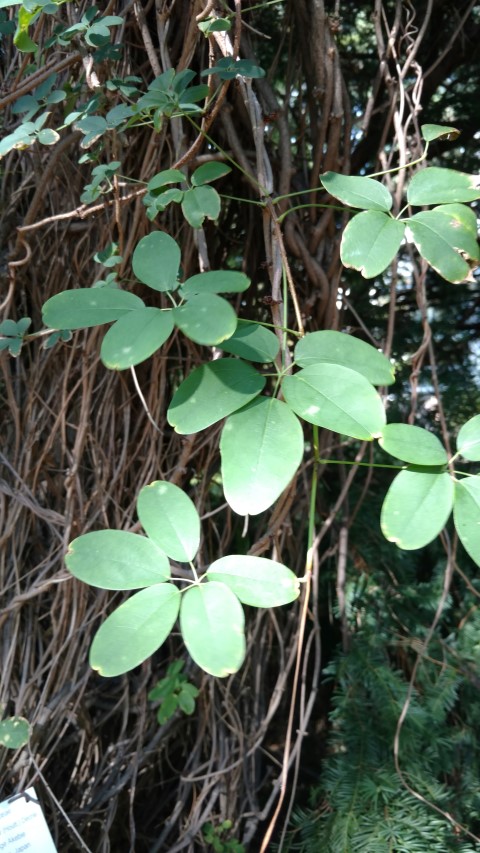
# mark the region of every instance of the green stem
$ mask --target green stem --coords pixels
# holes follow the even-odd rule
[[[194,582],[196,585],[201,583],[200,582],[200,581],[195,567],[193,563],[193,562],[190,561],[189,564],[191,569],[194,576]]]
[[[252,204],[264,208],[265,204],[264,202],[252,199],[242,198],[221,193],[221,198],[231,200],[237,201],[243,203]]]
[[[312,548],[314,540],[315,528],[315,513],[318,484],[318,467],[321,461],[319,454],[319,433],[317,425],[313,425],[313,468],[310,498],[308,526],[308,534],[307,545],[309,553]]]
[[[359,462],[344,460],[318,459],[318,462],[322,464],[331,464],[348,465],[361,467],[376,468],[399,470],[405,470],[407,466],[405,465],[400,466],[398,465],[392,465],[380,463]]]
[[[286,216],[295,211],[303,209],[321,208],[325,208],[334,210],[338,210],[344,212],[352,212],[354,209],[350,207],[345,207],[336,205],[324,204],[318,204],[307,204],[297,205],[289,209],[279,216],[278,219],[279,224],[281,224]],[[273,203],[276,203],[280,199],[276,198]]]
[[[422,155],[418,159],[408,163],[402,166],[395,167],[390,169],[382,171],[366,176],[370,178],[374,178],[388,174],[396,173],[397,172],[409,168],[422,162],[426,159],[428,151],[429,144],[430,143],[426,142],[424,151]]]

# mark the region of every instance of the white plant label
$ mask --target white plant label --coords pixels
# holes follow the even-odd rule
[[[22,795],[13,797],[0,803],[0,853],[58,853],[54,843],[41,808],[38,802],[34,787],[29,787]]]

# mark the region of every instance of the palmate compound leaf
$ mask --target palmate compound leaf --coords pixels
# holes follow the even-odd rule
[[[274,361],[280,349],[280,343],[276,335],[271,331],[255,322],[242,320],[238,320],[237,327],[233,335],[228,339],[220,344],[219,349],[235,355],[248,361],[263,363],[268,363]]]
[[[74,577],[94,587],[113,590],[125,590],[138,589],[170,580],[170,566],[165,553],[151,539],[125,531],[113,530],[103,530],[85,534],[72,541],[65,558],[66,567]]]
[[[397,475],[389,488],[382,507],[381,516],[381,528],[386,539],[397,544],[400,549],[411,550],[423,547],[432,541],[443,529],[451,513],[453,502],[453,481],[449,473],[435,467],[429,468],[412,466]]]
[[[317,364],[303,369],[293,376],[286,376],[283,381],[282,388],[285,399],[294,412],[306,421],[342,434],[363,440],[371,440],[380,434],[385,424],[385,412],[381,399],[372,385],[360,374],[346,367],[334,364]]]
[[[407,199],[410,205],[419,206],[437,204],[445,204],[457,202],[471,202],[480,198],[480,177],[450,169],[435,167],[428,167],[416,173],[409,183],[407,191]]]
[[[480,461],[480,415],[476,415],[467,421],[461,428],[457,437],[457,451],[466,459],[472,461]]]
[[[114,677],[127,672],[139,665],[156,651],[163,643],[170,633],[177,618],[180,605],[180,592],[172,583],[162,583],[142,590],[131,597],[114,611],[99,628],[93,640],[89,658],[91,667],[104,677]]]
[[[47,300],[44,304],[42,314],[45,325],[54,329],[64,329],[73,330],[92,327],[116,321],[126,314],[145,307],[143,301],[137,296],[129,292],[110,288],[82,288],[59,293]]]
[[[175,324],[188,338],[197,343],[209,346],[217,345],[230,337],[235,331],[237,324],[237,317],[233,308],[225,299],[213,293],[193,294],[185,304],[177,308],[173,309],[172,313]]]
[[[405,231],[405,224],[379,211],[371,210],[355,215],[350,221],[344,231],[341,243],[341,259],[344,266],[358,270],[364,278],[368,279],[377,276],[387,268],[397,253],[403,239]]]
[[[477,565],[480,565],[480,476],[465,477],[461,482],[455,482],[454,519],[455,525],[459,538],[467,552]]]
[[[225,677],[238,671],[244,660],[246,649],[244,630],[244,614],[239,599],[225,584],[217,582],[207,582],[193,586],[183,593],[180,614],[180,628],[187,649],[192,658],[205,672],[218,677]]]
[[[438,207],[430,211],[418,213],[406,220],[407,230],[420,253],[428,262],[443,278],[452,283],[459,283],[466,280],[474,280],[470,269],[476,265],[479,255],[476,235],[472,236],[471,230],[468,220],[465,227],[458,213],[458,208],[462,205],[447,205],[447,210]],[[457,209],[452,213],[451,208]]]
[[[7,748],[14,749],[20,748],[28,743],[30,736],[30,726],[28,722],[25,718],[18,716],[13,716],[0,721],[0,745]]]
[[[151,540],[171,558],[180,562],[189,562],[193,559],[199,547],[200,535],[200,520],[196,509],[190,498],[178,487],[173,484],[163,481],[155,481],[141,489],[137,501],[137,511],[141,524]]]
[[[181,384],[174,395],[167,413],[168,422],[179,434],[191,434],[202,430],[235,412],[256,397],[264,388],[266,379],[247,363],[234,359],[219,359],[194,369]]]
[[[231,590],[243,604],[258,607],[272,607],[284,605],[296,600],[300,592],[299,580],[293,572],[285,566],[270,559],[253,556],[232,555],[223,557],[211,564],[207,572],[208,581],[218,581],[228,586]]]
[[[331,195],[352,207],[367,210],[383,211],[387,212],[391,209],[393,201],[390,192],[378,181],[369,177],[348,176],[332,172],[326,172],[320,179],[323,186]]]
[[[330,330],[307,333],[295,346],[295,362],[301,367],[307,367],[314,364],[323,363],[329,363],[341,365],[349,368],[361,374],[373,385],[391,385],[394,381],[394,367],[386,357],[374,347],[348,334]]]
[[[122,370],[141,363],[158,350],[167,339],[173,330],[174,326],[171,309],[167,311],[152,307],[143,307],[120,318],[108,331],[103,340],[101,348],[101,358],[104,365],[109,369]]]
[[[134,274],[142,282],[155,290],[163,292],[175,290],[179,284],[177,279],[179,270],[181,257],[180,248],[174,239],[164,232],[155,231],[140,240],[133,253],[132,266]]]
[[[414,465],[427,466],[442,466],[448,462],[448,456],[442,444],[436,436],[424,429],[414,425],[397,423],[386,425],[382,431],[382,435],[379,440],[380,446],[388,453],[396,458]]]
[[[274,503],[290,482],[302,460],[304,445],[302,428],[297,418],[285,403],[276,399],[260,396],[226,419],[220,442],[223,487],[226,500],[235,512],[241,515],[255,515],[269,508]]]

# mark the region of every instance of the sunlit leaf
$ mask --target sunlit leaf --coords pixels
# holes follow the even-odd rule
[[[91,667],[104,677],[113,677],[127,672],[139,665],[156,651],[168,637],[177,619],[180,603],[180,593],[172,583],[162,583],[142,590],[134,595],[116,609],[101,626],[94,637],[89,658]]]
[[[455,484],[454,517],[454,522],[459,538],[467,552],[477,565],[480,565],[480,476],[464,478]]]
[[[473,461],[480,461],[480,415],[476,415],[465,423],[461,428],[457,437],[457,451],[466,459]]]
[[[206,574],[210,581],[218,581],[227,585],[242,603],[257,607],[273,607],[287,604],[293,601],[299,596],[300,588],[299,580],[291,570],[276,561],[260,557],[252,556],[234,555],[223,557],[211,564]]]
[[[187,649],[193,660],[206,672],[217,677],[225,677],[238,671],[242,664],[245,656],[244,615],[242,607],[238,599],[228,587],[219,582],[209,582],[192,587],[183,593],[180,614],[180,628]]]
[[[322,185],[330,194],[344,203],[355,208],[387,212],[391,209],[393,202],[391,195],[384,185],[377,180],[367,177],[349,176],[327,171],[320,178]]]
[[[453,504],[453,481],[448,472],[433,468],[415,468],[411,467],[400,472],[393,481],[388,491],[382,507],[381,516],[381,528],[385,537],[402,549],[409,550],[423,547],[432,541],[443,529],[450,515]]]
[[[386,425],[383,429],[379,442],[380,446],[389,454],[401,460],[415,465],[426,466],[440,466],[446,464],[448,460],[447,453],[438,438],[433,433],[414,425],[395,423]]]
[[[303,457],[303,430],[298,420],[286,404],[276,399],[261,396],[230,416],[224,425],[220,445],[222,461],[222,477],[225,496],[232,509],[241,515],[256,515],[272,505],[288,485],[298,468]]]
[[[247,360],[255,362],[266,363],[274,361],[280,349],[280,344],[278,338],[273,332],[257,323],[243,320],[238,320],[237,327],[233,335],[228,339],[219,345],[219,349],[231,353]]]
[[[210,346],[216,345],[228,338],[234,333],[237,325],[237,317],[233,308],[226,300],[214,293],[192,295],[185,304],[172,310],[172,314],[175,325],[189,338],[197,343]]]
[[[472,240],[471,232],[464,228],[457,217],[447,215],[438,208],[416,214],[406,221],[411,236],[419,252],[442,277],[453,283],[458,283],[468,279],[473,280],[470,266],[466,259],[477,256],[478,252],[476,240]]]
[[[204,429],[236,411],[249,402],[263,390],[266,379],[247,363],[234,359],[220,359],[196,368],[182,383],[175,393],[168,409],[167,416],[169,424],[174,427],[176,432],[183,434],[194,433]]]
[[[170,567],[166,555],[151,539],[128,532],[116,530],[102,530],[84,534],[71,542],[65,560],[68,571],[78,579],[92,586],[104,589],[119,590],[138,589],[166,581],[170,578]]]
[[[111,369],[122,370],[142,362],[151,356],[168,338],[174,327],[172,316],[172,311],[164,311],[151,307],[143,307],[119,319],[108,331],[103,340],[101,348],[101,358],[105,366]]]
[[[42,314],[45,325],[51,328],[72,330],[96,326],[115,321],[126,314],[145,307],[143,301],[137,296],[131,293],[117,289],[106,288],[102,289],[85,288],[61,292],[52,297],[45,302]]]
[[[340,365],[318,364],[305,368],[292,376],[286,376],[283,381],[282,388],[286,402],[297,414],[305,420],[336,432],[368,441],[380,434],[385,424],[385,413],[381,399],[373,387],[361,374]]]
[[[137,278],[145,284],[158,291],[173,291],[179,286],[177,279],[181,257],[180,248],[174,239],[164,232],[155,231],[140,240],[133,254],[132,267]]]
[[[445,139],[449,141],[454,141],[460,134],[460,130],[454,127],[435,124],[425,124],[421,126],[422,137],[425,141],[430,142],[439,139]]]
[[[189,562],[193,559],[199,547],[200,535],[200,520],[194,504],[185,492],[174,484],[163,481],[155,481],[141,489],[137,501],[137,510],[140,521],[148,536],[171,558],[181,562]]]
[[[394,219],[379,211],[370,210],[354,216],[350,221],[344,231],[341,243],[341,261],[347,267],[357,269],[366,279],[376,277],[387,268],[397,253],[403,239],[405,230],[405,224]]]
[[[347,334],[331,330],[325,330],[307,334],[297,342],[295,349],[295,361],[299,366],[304,367],[320,363],[338,364],[361,373],[372,385],[388,385],[394,383],[394,367],[386,357],[374,347],[359,339]]]
[[[480,180],[478,176],[465,173],[456,170],[436,167],[426,167],[415,174],[408,185],[407,196],[409,204],[418,206],[458,202],[471,202],[480,198]]]

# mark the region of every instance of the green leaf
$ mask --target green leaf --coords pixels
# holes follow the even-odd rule
[[[381,529],[386,538],[406,551],[423,547],[432,541],[443,529],[451,512],[453,503],[453,482],[448,472],[431,469],[420,468],[416,469],[412,467],[400,472],[393,481],[388,491],[382,507],[381,516]]]
[[[180,628],[187,650],[196,664],[209,674],[219,677],[225,677],[238,671],[242,664],[245,656],[244,615],[242,607],[238,599],[228,587],[219,582],[209,582],[194,586],[184,592],[180,612]]]
[[[141,489],[137,501],[137,512],[141,523],[148,536],[171,558],[180,562],[189,562],[193,559],[198,549],[200,540],[200,521],[196,508],[188,495],[175,485],[164,481],[155,481]]]
[[[56,131],[50,128],[45,128],[39,132],[37,136],[37,140],[40,144],[45,145],[52,145],[59,141],[61,135]]]
[[[181,205],[183,213],[186,219],[191,226],[197,229],[201,227],[205,218],[212,220],[217,219],[220,213],[221,203],[220,197],[215,189],[207,185],[194,187],[184,193],[183,199]]]
[[[162,703],[157,715],[158,722],[162,725],[170,719],[176,711],[179,704],[177,694],[171,694],[166,696]]]
[[[277,562],[269,559],[253,556],[234,555],[221,558],[212,563],[207,572],[208,581],[218,581],[227,585],[242,603],[257,607],[273,607],[287,604],[295,600],[299,596],[300,590],[299,580],[291,570]]]
[[[266,379],[245,362],[232,359],[219,359],[196,368],[182,383],[175,393],[167,413],[168,422],[179,434],[190,434],[200,431],[230,415],[252,400],[263,390]]]
[[[158,291],[174,291],[178,286],[178,275],[181,257],[180,248],[174,239],[164,232],[155,231],[140,240],[133,254],[132,267],[135,275],[141,282]]]
[[[403,461],[420,466],[444,466],[448,461],[447,453],[437,436],[418,426],[399,423],[385,425],[379,440],[380,446],[389,454]]]
[[[459,538],[467,552],[478,566],[480,562],[480,476],[465,478],[455,484],[454,517],[454,522]]]
[[[457,437],[457,451],[466,459],[472,461],[480,461],[480,415],[476,415],[465,423],[461,428]]]
[[[142,307],[120,318],[108,331],[103,340],[101,348],[101,358],[104,365],[109,369],[122,370],[142,362],[151,356],[168,338],[174,327],[171,310],[165,311],[151,307]]]
[[[268,363],[274,361],[280,349],[280,344],[276,335],[268,329],[254,322],[242,320],[238,320],[237,327],[233,335],[228,339],[219,345],[219,349],[253,362]]]
[[[226,499],[234,511],[241,515],[255,515],[269,508],[274,503],[290,482],[302,461],[304,445],[302,428],[298,420],[286,404],[276,399],[260,396],[228,418],[222,432],[220,444],[223,486]]]
[[[72,330],[91,327],[116,321],[121,317],[145,306],[142,300],[137,296],[126,291],[108,288],[103,289],[81,288],[62,292],[55,295],[45,302],[42,314],[45,325],[54,329],[67,329]]]
[[[71,542],[64,560],[69,572],[78,579],[94,587],[113,590],[125,590],[138,589],[166,581],[170,579],[170,565],[164,552],[151,540],[142,536],[128,532],[116,530],[102,530],[85,534]]]
[[[428,142],[438,139],[445,139],[449,141],[453,141],[460,135],[460,131],[456,128],[448,126],[444,126],[435,124],[426,124],[421,126],[421,131],[423,139]]]
[[[171,184],[183,182],[185,180],[185,176],[179,169],[168,169],[156,174],[148,183],[147,187],[149,192],[153,192]]]
[[[341,243],[341,259],[344,266],[358,270],[364,278],[372,278],[383,272],[389,265],[397,253],[403,239],[405,230],[404,223],[391,218],[384,213],[372,210],[354,216],[348,224],[344,231]]]
[[[181,709],[185,714],[190,715],[194,713],[195,707],[195,695],[199,694],[193,694],[190,689],[185,689],[193,687],[190,685],[186,685],[185,688],[180,691],[178,695],[178,704]]]
[[[226,19],[216,18],[207,18],[206,20],[198,22],[198,27],[204,34],[207,38],[212,32],[228,32],[231,28],[231,21]]]
[[[172,314],[175,323],[187,337],[197,343],[210,346],[214,346],[228,338],[234,333],[237,323],[237,317],[233,308],[225,299],[214,294],[207,293],[192,296],[187,303],[177,308],[173,309]]]
[[[260,78],[265,76],[265,71],[260,67],[253,64],[250,60],[244,59],[238,59],[236,60],[232,57],[223,57],[213,66],[201,72],[200,76],[205,76],[213,73],[217,73],[220,79],[227,80],[233,79],[239,75],[251,78]]]
[[[452,229],[457,232],[456,237],[457,247],[473,260],[478,261],[480,258],[480,249],[477,238],[477,217],[475,211],[463,204],[454,204],[441,205],[433,208],[431,212],[447,217]]]
[[[391,209],[393,202],[392,197],[386,187],[376,180],[367,177],[348,176],[329,171],[323,174],[320,179],[323,186],[330,194],[344,203],[355,208],[360,208],[366,210],[382,211],[387,212]]]
[[[470,266],[465,258],[472,260],[478,256],[478,247],[469,230],[463,228],[457,217],[448,215],[436,209],[429,211],[421,212],[406,220],[409,232],[419,252],[428,262],[443,278],[452,283],[459,283],[468,279],[473,280]]]
[[[385,424],[385,413],[381,399],[373,387],[361,374],[340,365],[318,364],[303,369],[293,376],[286,376],[283,381],[282,388],[287,403],[296,413],[306,421],[345,435],[364,440],[371,440],[381,433]]]
[[[218,293],[243,292],[250,286],[250,280],[244,273],[233,271],[226,271],[218,270],[197,274],[189,278],[181,285],[180,292],[182,297],[189,297],[196,294],[209,293]]]
[[[193,186],[200,186],[218,179],[228,174],[232,171],[230,166],[220,162],[212,161],[202,165],[195,170],[191,177],[191,182]]]
[[[394,381],[394,367],[386,357],[374,347],[359,339],[347,334],[331,330],[308,333],[297,342],[295,349],[295,362],[302,367],[307,367],[314,364],[323,363],[338,364],[356,371],[361,374],[373,385],[391,385]]]
[[[12,749],[16,749],[20,748],[28,743],[30,735],[30,726],[28,722],[25,718],[18,716],[13,716],[0,721],[0,745]]]
[[[162,583],[142,590],[134,595],[121,605],[109,616],[96,633],[90,651],[90,666],[104,677],[113,677],[127,672],[139,665],[156,651],[168,637],[177,619],[180,603],[180,593],[174,585]]]
[[[478,176],[467,174],[456,170],[436,167],[428,167],[416,173],[409,183],[407,191],[407,199],[409,204],[418,206],[456,202],[471,202],[480,198],[480,180]]]

